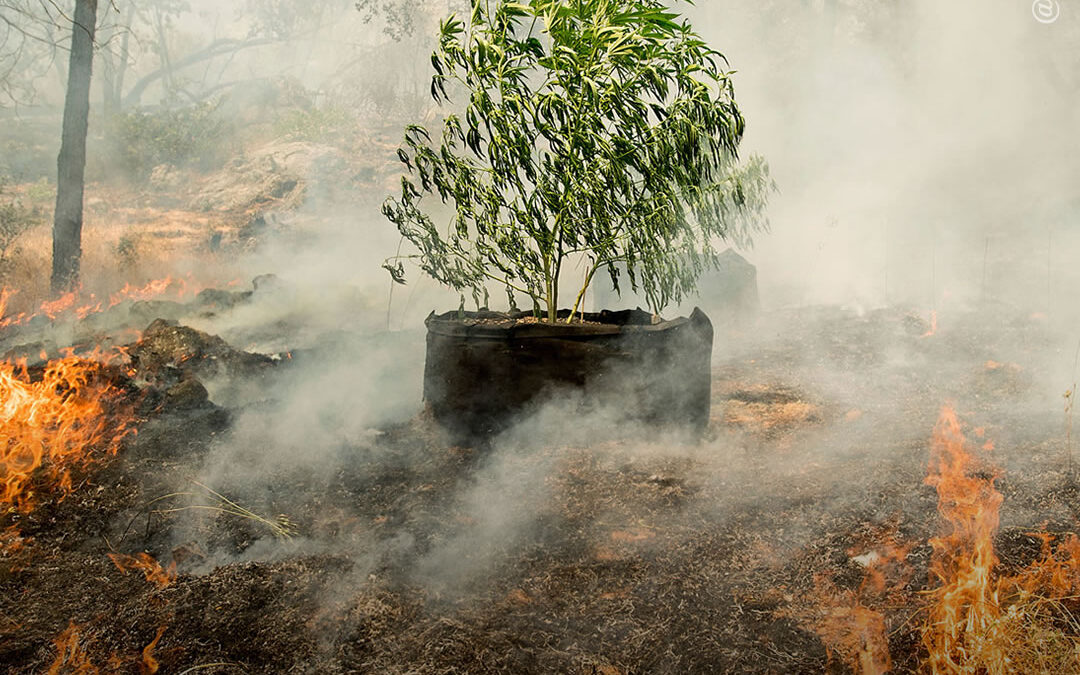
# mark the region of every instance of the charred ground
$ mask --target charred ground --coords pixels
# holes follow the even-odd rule
[[[160,627],[165,631],[153,653],[163,672],[380,672],[785,673],[850,672],[849,660],[813,628],[861,589],[868,572],[860,557],[905,542],[904,571],[881,604],[895,671],[915,671],[920,661],[920,592],[932,587],[929,539],[941,531],[934,488],[924,485],[930,432],[943,401],[950,400],[997,445],[1004,518],[996,543],[1004,569],[1024,567],[1040,553],[1031,530],[1076,531],[1076,483],[1069,469],[1063,414],[1038,386],[1052,362],[1054,338],[1042,317],[1003,314],[992,330],[982,313],[955,313],[932,335],[927,321],[901,309],[857,314],[824,307],[764,316],[754,341],[733,329],[719,333],[709,440],[687,447],[639,431],[613,439],[555,406],[485,448],[450,445],[422,411],[374,426],[332,448],[292,448],[313,454],[310,462],[284,460],[267,447],[244,447],[239,427],[280,415],[297,376],[360,352],[389,354],[389,344],[418,344],[417,336],[329,338],[281,359],[249,355],[192,328],[157,321],[130,350],[135,373],[121,376],[140,413],[139,431],[119,455],[91,469],[62,501],[41,492],[36,509],[5,514],[3,526],[17,525],[24,545],[7,550],[0,566],[0,660],[10,673],[41,672],[56,660],[55,638],[73,621],[90,660],[106,672],[134,672]],[[146,552],[165,564],[175,560],[180,575],[164,589],[114,565],[106,554]],[[254,478],[244,469],[266,451],[266,463]],[[191,394],[195,384],[204,381],[212,395]],[[224,499],[258,518],[237,516]],[[833,605],[819,601],[824,583]],[[343,400],[343,410],[366,402]]]

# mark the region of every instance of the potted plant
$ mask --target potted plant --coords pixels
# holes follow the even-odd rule
[[[584,388],[590,400],[606,391],[618,391],[623,411],[643,420],[701,427],[707,422],[712,328],[702,312],[666,323],[656,318],[665,306],[692,293],[701,271],[716,262],[718,241],[748,244],[752,233],[765,228],[764,205],[772,184],[764,160],[737,158],[745,122],[735,102],[726,60],[659,0],[474,0],[467,22],[452,15],[442,22],[430,91],[438,103],[463,103],[445,116],[437,137],[418,124],[408,126],[398,156],[409,172],[402,179],[400,196],[388,198],[382,211],[418,251],[388,259],[384,265],[399,284],[405,281],[404,259],[415,259],[425,273],[462,294],[459,311],[429,316],[425,398],[440,421],[472,434],[494,431],[559,383]],[[585,293],[602,270],[617,292],[625,283],[646,297],[649,311],[585,313]],[[510,312],[488,312],[489,290],[505,291]],[[571,284],[571,306],[560,311],[563,284]],[[471,295],[478,312],[465,312],[465,295]],[[424,196],[439,197],[434,209],[427,208]],[[529,303],[529,312],[518,311],[519,300]]]

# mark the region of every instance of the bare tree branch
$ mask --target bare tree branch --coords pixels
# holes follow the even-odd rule
[[[172,63],[171,72],[177,71],[216,57],[260,46],[279,42],[276,38],[265,37],[242,40],[225,38],[216,40],[206,47]],[[123,101],[125,106],[137,105],[146,89],[170,71],[164,67],[144,76],[134,84],[132,88],[124,97]]]

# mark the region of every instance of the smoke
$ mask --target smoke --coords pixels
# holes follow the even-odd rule
[[[749,123],[743,153],[764,155],[780,188],[769,210],[772,227],[745,255],[756,265],[763,313],[716,320],[711,434],[699,444],[625,421],[621,409],[584,411],[572,393],[555,398],[482,447],[457,446],[430,423],[422,399],[426,314],[456,309],[459,297],[412,270],[406,286],[394,285],[380,265],[402,241],[378,207],[395,182],[385,167],[401,129],[380,116],[420,100],[394,91],[367,93],[373,80],[417,80],[417,49],[392,45],[369,69],[334,59],[355,23],[341,21],[324,45],[312,43],[289,72],[320,96],[353,86],[367,106],[352,131],[373,140],[365,157],[321,151],[331,142],[306,141],[331,161],[304,165],[302,206],[269,215],[250,246],[235,246],[194,260],[218,279],[261,280],[245,303],[184,318],[185,322],[245,350],[280,356],[272,374],[205,381],[212,402],[227,409],[231,423],[185,460],[193,475],[159,494],[188,492],[169,519],[169,542],[153,542],[161,555],[180,548],[202,552],[183,572],[203,572],[234,562],[326,553],[349,558],[353,567],[326,605],[347,605],[349,594],[371,581],[416,586],[434,598],[476,599],[567,576],[597,595],[624,592],[602,586],[614,578],[630,587],[664,564],[729,580],[717,540],[738,560],[755,558],[755,545],[770,546],[772,562],[731,572],[732,576],[771,573],[839,528],[932,512],[932,495],[921,489],[928,437],[941,404],[950,399],[1004,448],[1000,462],[1008,472],[1032,465],[1052,474],[1065,460],[1063,395],[1076,381],[1079,233],[1073,226],[1078,200],[1076,41],[1080,20],[1068,6],[1054,25],[1035,22],[1026,2],[733,1],[689,8],[694,25],[731,60],[738,98]],[[237,57],[228,73],[280,68],[290,53],[261,51]],[[259,97],[239,92],[221,111],[242,120]],[[1008,511],[1013,523],[1036,523],[1051,511],[1031,504]],[[704,280],[702,305],[727,292]],[[223,497],[259,518],[223,513]],[[422,119],[428,111],[417,103],[401,124]],[[632,580],[609,572],[639,565]],[[626,295],[612,309],[644,303]],[[923,540],[927,523],[909,525]],[[287,536],[270,525],[289,522]]]
[[[1028,5],[1019,2],[885,3],[830,0],[798,3],[742,2],[700,4],[693,12],[697,28],[730,58],[738,96],[749,123],[745,150],[766,156],[781,190],[770,206],[773,234],[761,237],[751,259],[760,266],[763,301],[770,306],[823,302],[871,307],[900,302],[936,309],[946,302],[990,296],[1008,302],[1045,305],[1048,300],[1029,279],[1045,269],[1048,237],[1054,254],[1075,243],[1066,224],[1077,199],[1075,51],[1067,45],[1080,23],[1080,18],[1064,9],[1058,22],[1046,26],[1035,21]],[[1051,302],[1056,310],[1067,305],[1075,277],[1056,256],[1051,262]]]
[[[752,253],[766,310],[819,303],[847,305],[817,321],[794,312],[776,314],[752,327],[752,338],[722,326],[717,350],[724,364],[770,354],[785,358],[770,372],[751,372],[763,388],[783,384],[818,409],[816,430],[797,456],[755,457],[745,438],[721,436],[695,450],[662,441],[624,443],[610,453],[647,464],[675,454],[693,457],[702,480],[728,512],[742,502],[728,493],[731,485],[747,486],[763,471],[798,482],[807,461],[829,469],[880,453],[880,425],[911,419],[912,411],[890,409],[898,399],[926,396],[914,417],[926,422],[944,395],[963,395],[985,375],[972,367],[992,356],[1003,363],[1031,360],[1018,345],[1039,328],[995,336],[991,328],[976,326],[980,346],[920,338],[929,328],[929,309],[938,310],[942,333],[960,329],[970,312],[982,306],[988,324],[1038,311],[1056,319],[1049,341],[1059,351],[1031,367],[1028,408],[1047,410],[1066,384],[1053,373],[1060,366],[1075,278],[1067,262],[1078,241],[1065,225],[1076,202],[1072,91],[1059,88],[1050,72],[1063,67],[1056,50],[1076,24],[1068,15],[1051,27],[1039,24],[1017,3],[873,5],[867,3],[702,3],[690,14],[699,30],[728,56],[749,129],[744,152],[765,155],[781,188],[770,209],[773,232],[760,236]],[[420,384],[423,354],[421,318],[430,310],[456,307],[456,297],[417,277],[387,300],[389,281],[377,266],[397,249],[398,237],[376,211],[383,192],[370,188],[356,201],[310,200],[295,219],[240,264],[245,275],[274,273],[280,285],[233,311],[196,324],[256,352],[295,350],[295,360],[279,378],[233,400],[221,400],[226,388],[210,387],[218,402],[238,406],[232,430],[215,445],[200,474],[206,484],[233,487],[258,503],[272,504],[280,483],[304,483],[299,494],[340,489],[341,475],[407,468],[440,476],[438,506],[458,524],[445,532],[402,526],[376,535],[372,560],[408,558],[413,575],[443,590],[468,582],[518,544],[539,538],[558,465],[555,448],[588,447],[603,418],[573,416],[574,402],[559,401],[493,444],[487,455],[457,465],[441,450],[396,447],[384,431],[421,413]],[[409,508],[435,508],[423,499],[398,506],[406,523]],[[894,442],[916,444],[929,425]],[[821,494],[845,479],[826,480]],[[902,304],[907,310],[871,311]],[[935,395],[924,392],[928,375]],[[748,501],[765,499],[760,489]]]

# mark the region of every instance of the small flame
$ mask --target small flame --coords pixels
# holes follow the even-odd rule
[[[40,313],[45,315],[50,319],[54,319],[66,310],[71,308],[75,304],[76,298],[76,294],[74,290],[61,296],[55,300],[43,302],[40,306]]]
[[[874,545],[873,549],[857,556],[857,550],[849,550],[852,560],[865,568],[866,572],[858,590],[839,588],[828,573],[814,575],[814,590],[808,595],[809,604],[795,611],[793,615],[802,625],[816,633],[825,646],[830,659],[837,655],[854,672],[864,675],[883,675],[892,669],[885,615],[871,607],[880,604],[902,604],[906,585],[911,575],[911,567],[906,560],[912,545],[898,543],[899,536],[895,528],[890,528]]]
[[[33,540],[22,536],[17,527],[10,526],[0,532],[0,552],[8,556],[14,556],[20,554],[25,548],[28,542]]]
[[[889,653],[889,641],[885,615],[871,606],[881,604],[902,605],[906,584],[913,572],[906,559],[912,548],[912,544],[896,542],[899,536],[894,529],[883,536],[873,551],[854,556],[855,551],[849,551],[853,561],[864,566],[867,570],[858,591],[840,590],[828,575],[815,575],[814,589],[810,597],[812,609],[800,613],[799,620],[820,637],[831,660],[835,651],[854,673],[865,675],[882,675],[892,670],[892,660]]]
[[[102,311],[102,306],[100,302],[93,303],[94,297],[90,297],[91,302],[80,307],[75,310],[76,315],[79,320],[85,319],[88,316]]]
[[[849,590],[839,590],[826,576],[815,576],[816,614],[808,625],[821,639],[831,660],[835,651],[854,672],[864,675],[883,675],[891,670],[892,666],[886,634],[885,616],[864,604],[859,593]]]
[[[11,297],[18,291],[4,287],[0,289],[0,325],[3,325],[3,320],[7,310],[7,306]]]
[[[57,655],[47,671],[48,675],[99,675],[103,672],[113,673],[130,672],[133,659],[120,657],[114,653],[108,660],[104,670],[93,664],[80,636],[82,628],[72,621],[67,628],[53,641],[57,651]],[[167,627],[161,626],[157,631],[153,640],[142,649],[138,665],[139,675],[155,675],[161,667],[154,653]]]
[[[1054,599],[1073,597],[1080,594],[1080,537],[1073,533],[1068,533],[1058,541],[1054,535],[1044,532],[1029,532],[1028,535],[1041,541],[1040,557],[1027,568],[1008,580],[1008,584],[1028,593],[1043,593]]]
[[[67,315],[71,315],[80,320],[126,301],[137,301],[164,297],[180,300],[195,294],[206,286],[195,281],[189,274],[187,277],[169,277],[152,280],[141,286],[137,286],[127,283],[117,292],[110,294],[107,302],[100,300],[93,294],[85,294],[79,289],[65,294],[55,299],[41,302],[34,311],[26,311],[10,316],[5,316],[11,299],[19,291],[8,288],[0,288],[0,328],[25,324],[38,316],[44,316],[53,321]]]
[[[930,324],[928,330],[920,337],[925,338],[930,337],[936,334],[938,327],[938,319],[936,310],[931,310],[929,317],[929,322]]]
[[[168,294],[173,297],[180,299],[187,295],[190,291],[198,286],[190,278],[179,278],[168,277],[160,279],[153,280],[142,286],[132,286],[129,282],[119,291],[110,296],[109,308],[128,300],[138,301],[154,298]]]
[[[79,637],[80,627],[70,621],[68,628],[63,631],[54,641],[58,654],[47,672],[50,675],[60,675],[64,673],[73,673],[79,675],[98,675],[101,670],[92,664],[87,653],[80,643]]]
[[[142,659],[139,665],[139,669],[140,675],[154,675],[158,672],[160,665],[154,656],[154,652],[166,629],[166,626],[160,626],[155,637],[142,651]]]
[[[140,553],[134,556],[123,554],[109,554],[108,556],[120,571],[138,570],[143,573],[147,581],[153,583],[162,589],[167,587],[176,579],[176,565],[173,561],[167,568],[163,568],[158,561],[147,553]]]

